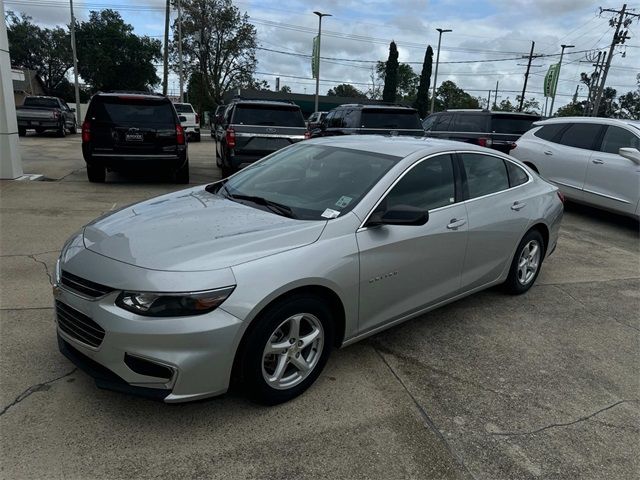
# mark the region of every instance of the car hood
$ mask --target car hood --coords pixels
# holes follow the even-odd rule
[[[326,221],[305,221],[292,219],[226,199],[208,192],[202,186],[162,196],[130,206],[96,219],[84,228],[84,247],[94,252],[119,261],[149,269],[171,271],[203,271],[228,267],[313,243],[317,240],[326,225]]]

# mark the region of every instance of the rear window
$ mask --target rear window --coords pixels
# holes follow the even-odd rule
[[[418,129],[422,130],[422,126],[417,112],[413,110],[366,109],[362,111],[361,122],[363,128],[403,129]]]
[[[189,104],[174,104],[175,110],[179,113],[194,113],[193,107]]]
[[[160,125],[175,125],[176,120],[172,106],[170,102],[164,99],[155,100],[145,99],[131,99],[119,97],[110,98],[104,97],[97,102],[92,102],[91,116],[92,120],[109,123],[118,124],[127,124],[131,123],[149,125],[147,124]]]
[[[534,117],[528,118],[520,116],[496,115],[492,115],[492,123],[491,130],[496,133],[513,134],[521,135],[531,129],[533,122],[540,120],[540,117]]]
[[[59,102],[55,99],[44,98],[30,97],[26,97],[23,104],[25,106],[34,107],[55,108],[59,108]]]
[[[238,105],[235,110],[232,122],[235,124],[246,125],[282,126],[287,127],[305,127],[304,119],[299,108],[285,106],[285,107],[264,106],[252,105]]]
[[[566,124],[553,123],[553,124],[545,125],[541,128],[533,133],[536,137],[549,141],[553,141],[554,139],[559,133],[562,130],[568,125]]]
[[[450,129],[451,131],[460,132],[487,132],[487,115],[477,114],[467,114],[457,113],[454,118],[453,125]]]

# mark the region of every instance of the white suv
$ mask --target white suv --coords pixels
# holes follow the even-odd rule
[[[179,116],[184,116],[186,120],[180,122],[185,131],[189,139],[198,142],[200,141],[201,137],[200,131],[199,116],[195,111],[191,104],[187,103],[174,103],[174,106]]]
[[[534,127],[523,135],[517,142],[510,154],[529,166],[541,175],[558,186],[562,193],[569,199],[633,217],[639,218],[640,178],[640,121],[582,117],[560,117],[534,123]]]

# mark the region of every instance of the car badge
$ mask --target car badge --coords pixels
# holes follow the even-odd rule
[[[277,130],[274,128],[268,128],[266,129],[267,133],[276,133]]]

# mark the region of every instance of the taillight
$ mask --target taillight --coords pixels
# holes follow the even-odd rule
[[[85,121],[82,125],[82,142],[90,142],[91,138],[90,129],[90,123],[89,121]]]
[[[562,192],[558,190],[556,191],[557,195],[561,202],[564,204],[565,200],[565,198]]]
[[[477,141],[478,145],[485,147],[491,147],[493,142],[491,138],[478,138]]]
[[[199,115],[197,114],[195,114],[195,121],[196,125],[199,125],[200,123]]]
[[[304,139],[306,140],[311,138],[311,132],[309,131],[305,131],[304,135]]]
[[[226,130],[226,142],[228,147],[230,148],[234,148],[236,144],[235,131],[231,128],[230,128]]]
[[[60,112],[59,110],[55,110],[52,112],[52,116],[54,119],[58,119],[60,116]]]
[[[185,143],[185,138],[184,131],[183,127],[179,124],[177,124],[176,127],[176,136],[177,144],[180,145],[184,145]]]
[[[511,142],[509,145],[509,151],[510,151],[516,148],[517,146],[518,145],[514,142]]]

